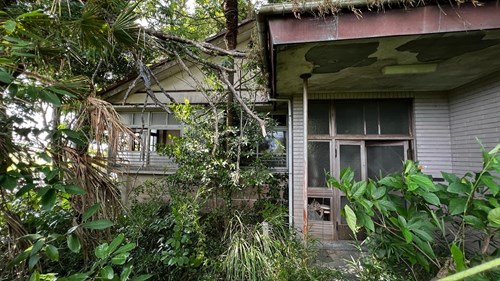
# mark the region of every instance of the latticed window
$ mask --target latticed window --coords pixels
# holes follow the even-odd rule
[[[346,239],[350,233],[340,215],[340,210],[348,202],[341,191],[327,188],[326,183],[326,175],[338,176],[344,168],[349,167],[354,173],[356,180],[376,179],[401,170],[404,160],[412,158],[412,148],[413,136],[411,124],[411,112],[412,102],[408,99],[382,99],[378,100],[342,100],[322,101],[310,100],[308,106],[308,172],[307,176],[308,196],[308,220],[332,223],[332,235],[337,239]]]

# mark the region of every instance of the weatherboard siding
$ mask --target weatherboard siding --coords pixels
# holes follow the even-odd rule
[[[482,166],[482,157],[480,151],[480,146],[476,139],[479,139],[487,149],[491,149],[500,142],[500,81],[496,76],[492,78],[471,84],[451,92],[449,96],[450,104],[450,118],[452,142],[452,153],[453,172],[460,176],[469,171],[479,171]]]
[[[293,219],[295,226],[299,229],[303,229],[304,219],[303,215],[304,205],[304,197],[303,195],[304,191],[303,186],[304,188],[304,141],[303,143],[304,135],[303,106],[302,96],[294,96],[292,103],[292,111],[293,119],[292,123],[293,129],[292,155],[293,167]]]
[[[415,94],[414,103],[414,115],[416,159],[423,169],[424,173],[432,175],[435,178],[441,178],[441,171],[452,171],[450,119],[448,93],[432,92],[428,93],[419,93]]]

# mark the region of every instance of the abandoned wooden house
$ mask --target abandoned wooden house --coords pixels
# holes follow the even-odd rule
[[[254,28],[258,33],[258,43],[264,55],[264,68],[268,75],[268,93],[259,96],[255,102],[263,104],[279,104],[277,115],[282,115],[284,121],[277,134],[286,144],[286,154],[277,155],[279,171],[288,173],[290,218],[296,227],[325,240],[338,240],[349,239],[351,234],[339,211],[348,202],[340,191],[326,187],[325,170],[336,176],[345,166],[353,169],[358,180],[383,176],[401,169],[401,163],[407,159],[418,161],[425,173],[432,175],[435,181],[442,181],[440,171],[447,171],[459,174],[480,169],[481,161],[479,139],[488,149],[500,142],[500,8],[496,1],[486,1],[482,7],[469,4],[458,6],[428,4],[421,7],[400,7],[395,5],[382,11],[365,11],[366,1],[355,1],[363,12],[362,17],[347,10],[334,16],[307,12],[319,10],[317,4],[307,3],[302,7],[301,18],[296,17],[297,7],[287,4],[270,4],[259,7],[256,21],[248,21],[240,25],[239,48],[246,50]],[[166,134],[182,135],[182,126],[171,116],[155,107],[146,107],[145,127],[140,126],[140,113],[146,96],[139,83],[124,101],[124,94],[131,82],[126,82],[106,91],[103,97],[115,105],[126,123],[138,134],[144,135],[147,141],[144,146],[130,145],[123,155],[129,164],[128,177],[140,180],[162,173],[164,167],[175,168],[168,159],[157,155],[154,148],[156,143],[167,141]],[[181,101],[186,98],[193,103],[204,103],[203,98],[197,92],[190,79],[174,61],[158,65],[154,70],[161,81],[162,87]],[[353,1],[338,1],[340,7],[349,8]],[[223,44],[221,35],[210,39],[212,43]],[[128,188],[138,183],[130,181]],[[158,99],[163,99],[158,88]]]

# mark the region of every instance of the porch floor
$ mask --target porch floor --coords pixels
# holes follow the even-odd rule
[[[339,271],[343,273],[345,278],[347,278],[342,280],[358,280],[350,271],[349,273],[348,261],[356,260],[360,258],[361,254],[360,250],[354,245],[355,241],[345,240],[333,241],[319,240],[316,246],[318,252],[317,256],[316,263],[321,266],[331,268]]]

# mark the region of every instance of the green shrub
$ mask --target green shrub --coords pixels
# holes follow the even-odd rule
[[[364,243],[368,249],[370,256],[384,262],[389,269],[392,265],[403,266],[417,280],[425,280],[436,274],[445,275],[449,272],[462,271],[470,266],[487,261],[498,254],[496,244],[500,231],[500,205],[499,198],[500,188],[497,177],[493,173],[500,173],[500,144],[489,152],[483,151],[483,169],[476,173],[468,173],[461,177],[448,173],[441,173],[448,184],[433,184],[432,177],[422,174],[415,163],[406,160],[402,173],[387,176],[378,181],[354,182],[354,173],[348,169],[342,171],[338,180],[330,176],[328,182],[329,186],[341,189],[350,201],[350,205],[346,205],[343,211],[350,229],[355,233],[362,229],[366,232],[369,238]],[[487,280],[498,280],[500,271],[496,270],[475,277]],[[479,247],[469,247],[466,242],[473,233],[477,233]],[[394,267],[394,273],[399,271]]]

